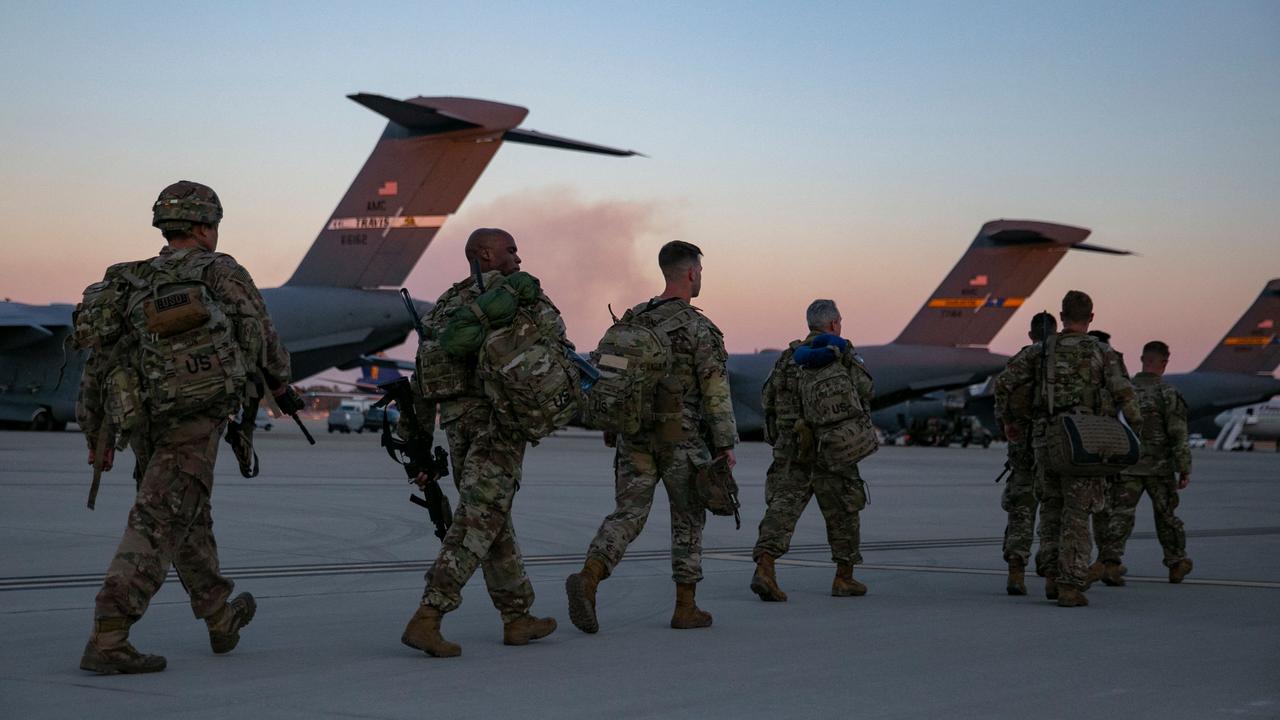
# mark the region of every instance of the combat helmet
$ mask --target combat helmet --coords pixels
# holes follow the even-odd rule
[[[153,226],[163,231],[189,231],[194,223],[215,224],[221,220],[223,212],[220,200],[211,187],[191,181],[182,180],[163,189],[153,206]]]

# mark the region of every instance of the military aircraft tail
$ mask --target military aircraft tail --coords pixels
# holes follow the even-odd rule
[[[447,97],[418,97],[403,101],[361,92],[348,97],[390,120],[377,144],[287,285],[369,288],[400,286],[450,214],[455,213],[504,140],[625,157],[634,153],[517,128],[528,112],[526,108],[483,100]]]
[[[1001,219],[985,223],[967,251],[893,343],[902,344],[953,346],[986,346],[1070,249],[1125,255],[1129,252],[1090,245],[1083,242],[1091,233],[1089,229],[1038,221]]]
[[[1280,338],[1277,334],[1277,328],[1280,324],[1280,277],[1269,281],[1255,301],[1199,366],[1195,372],[1226,372],[1252,374],[1268,374],[1273,372],[1280,363]]]

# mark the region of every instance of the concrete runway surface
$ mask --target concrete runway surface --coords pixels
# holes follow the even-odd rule
[[[816,502],[808,508],[778,575],[790,603],[763,604],[747,589],[769,451],[762,443],[741,445],[736,476],[742,489],[743,528],[735,532],[731,518],[709,517],[700,605],[714,614],[714,628],[673,632],[667,502],[660,489],[649,524],[617,571],[599,590],[600,634],[582,635],[568,621],[562,580],[577,568],[597,525],[612,508],[611,452],[591,433],[566,433],[530,450],[514,522],[538,596],[534,613],[558,618],[559,631],[527,647],[506,647],[479,573],[467,587],[463,607],[445,619],[444,634],[465,648],[460,659],[434,659],[400,645],[399,636],[423,592],[422,572],[438,550],[424,511],[406,501],[410,488],[371,435],[319,435],[312,449],[291,426],[258,435],[262,476],[240,479],[229,450],[222,448],[214,495],[215,526],[225,573],[258,598],[258,614],[231,655],[213,656],[203,623],[193,620],[181,586],[172,574],[131,636],[139,649],[168,656],[168,671],[152,675],[97,677],[76,667],[90,628],[94,595],[122,530],[134,491],[127,452],[106,478],[94,513],[84,507],[90,478],[80,434],[0,432],[0,718],[463,718],[853,717],[870,718],[1280,717],[1280,455],[1195,451],[1195,474],[1181,506],[1196,570],[1181,587],[1168,584],[1145,498],[1127,556],[1129,586],[1091,589],[1088,609],[1061,609],[1045,600],[1037,577],[1027,598],[1006,596],[1000,542],[1004,519],[994,478],[1003,464],[1003,449],[884,448],[862,465],[872,500],[862,515],[865,598],[829,597],[832,569]]]

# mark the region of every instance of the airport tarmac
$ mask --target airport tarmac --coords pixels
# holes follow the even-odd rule
[[[1091,589],[1088,609],[1061,609],[1044,599],[1038,577],[1028,597],[1006,596],[1000,546],[1000,449],[884,448],[862,465],[872,502],[862,515],[864,565],[855,572],[871,589],[863,598],[830,598],[832,569],[817,505],[808,508],[778,575],[790,602],[763,604],[749,590],[750,550],[763,509],[768,446],[752,442],[738,450],[743,525],[736,532],[731,518],[708,517],[699,604],[715,615],[708,630],[674,631],[667,627],[673,601],[666,494],[659,490],[649,525],[599,594],[600,634],[584,635],[568,622],[562,580],[577,568],[599,522],[612,508],[611,453],[593,433],[567,433],[530,450],[513,518],[538,598],[533,610],[561,622],[555,635],[526,647],[506,647],[479,573],[467,587],[463,606],[445,619],[444,634],[464,648],[461,658],[435,659],[400,645],[399,635],[422,595],[422,571],[439,548],[424,511],[406,501],[410,488],[371,435],[319,435],[310,448],[292,426],[258,435],[263,475],[243,480],[225,447],[217,471],[213,513],[225,573],[258,598],[258,614],[231,655],[212,655],[203,623],[193,620],[180,584],[171,577],[131,636],[141,650],[168,656],[168,670],[154,675],[98,677],[76,668],[91,623],[94,594],[122,531],[133,493],[128,453],[106,477],[95,512],[84,507],[90,477],[80,434],[0,432],[0,716],[7,718],[380,718],[461,717],[582,718],[855,716],[869,718],[1280,717],[1280,454],[1194,451],[1195,472],[1180,509],[1196,570],[1181,586],[1168,585],[1145,498],[1127,556],[1129,586]]]

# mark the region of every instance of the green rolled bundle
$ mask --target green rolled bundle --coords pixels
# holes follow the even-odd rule
[[[440,344],[446,352],[456,357],[470,356],[478,351],[490,330],[506,327],[512,322],[519,307],[534,303],[540,295],[540,283],[537,278],[526,272],[516,272],[482,293],[473,304],[456,310],[451,314],[440,337]]]

